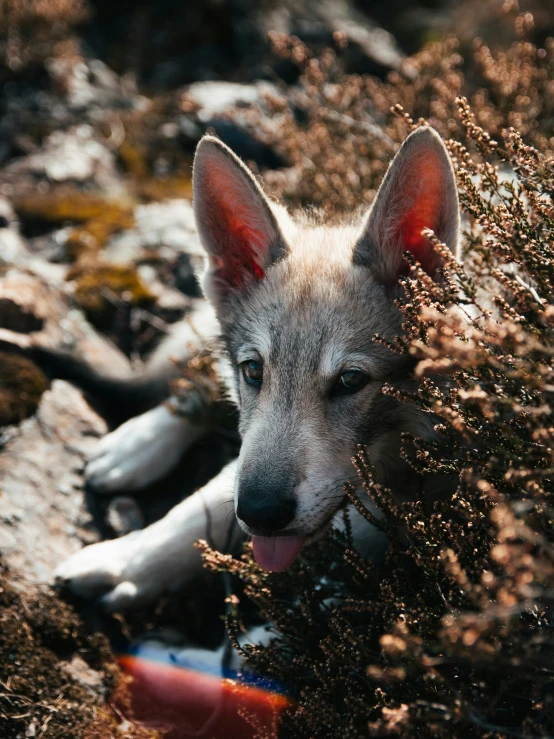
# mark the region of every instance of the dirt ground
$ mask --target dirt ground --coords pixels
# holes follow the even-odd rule
[[[35,737],[98,739],[113,736],[145,739],[159,735],[135,724],[128,705],[127,686],[124,678],[114,663],[114,657],[105,635],[87,625],[72,607],[50,592],[34,592],[11,578],[8,570],[3,565],[0,570],[0,725],[4,739]]]

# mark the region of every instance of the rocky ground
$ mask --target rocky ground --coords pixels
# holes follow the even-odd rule
[[[63,348],[86,358],[95,366],[123,376],[134,371],[174,322],[184,317],[200,294],[192,272],[200,253],[190,200],[190,168],[194,147],[204,131],[213,131],[259,171],[288,168],[289,163],[249,127],[249,110],[264,115],[266,95],[287,94],[299,74],[294,61],[272,56],[266,32],[294,33],[317,50],[340,39],[349,41],[343,59],[346,71],[386,76],[425,40],[443,32],[452,13],[449,4],[431,0],[415,7],[396,0],[385,10],[378,4],[317,0],[299,3],[204,2],[199,9],[175,11],[175,3],[120,3],[116,18],[111,3],[48,0],[31,10],[24,3],[0,2],[0,312],[0,726],[1,737],[145,736],[149,733],[133,724],[111,651],[152,628],[160,628],[184,641],[213,645],[222,635],[216,603],[221,602],[217,583],[201,608],[187,592],[127,619],[105,618],[92,607],[72,603],[51,589],[54,566],[83,545],[107,536],[116,536],[161,517],[179,498],[209,478],[228,452],[225,442],[214,438],[197,447],[168,479],[138,495],[99,500],[83,491],[83,469],[90,451],[115,420],[96,402],[65,381],[49,378],[25,356],[32,344]],[[472,35],[482,13],[466,33]]]
[[[91,607],[86,624],[50,590],[55,565],[84,545],[106,536],[116,536],[161,517],[182,496],[208,479],[222,454],[216,440],[198,449],[167,479],[135,498],[123,495],[101,500],[83,490],[83,467],[96,442],[108,429],[111,415],[96,411],[78,389],[66,382],[46,377],[24,354],[31,344],[67,349],[87,358],[95,367],[121,375],[129,374],[145,352],[188,310],[197,290],[190,268],[199,251],[189,200],[172,198],[147,203],[133,202],[127,192],[125,206],[103,194],[95,176],[110,176],[117,181],[117,171],[110,152],[93,139],[72,131],[56,137],[64,152],[50,156],[48,141],[41,152],[16,161],[4,171],[16,192],[29,172],[32,178],[22,211],[19,194],[1,201],[5,220],[0,231],[0,366],[1,479],[0,538],[5,619],[0,642],[0,674],[6,692],[0,696],[0,724],[3,736],[78,736],[77,726],[92,732],[101,715],[92,708],[105,702],[116,685],[115,669],[108,642],[98,634],[106,631],[120,645],[155,626],[178,624],[181,633],[192,630],[201,641],[204,633],[199,627],[200,614],[189,607],[189,619],[177,619],[169,613],[176,603],[159,606],[159,613],[137,615],[134,625],[105,620]],[[130,219],[111,236],[101,255],[69,259],[66,251],[71,233],[81,227],[84,240],[93,230],[90,220],[83,223],[79,209],[102,218],[111,206]],[[46,664],[62,674],[67,693],[38,668]],[[72,630],[60,646],[47,630]],[[80,166],[88,187],[76,188],[75,175]],[[31,212],[38,203],[43,221],[35,228]],[[47,167],[60,166],[67,155],[69,170],[53,174]],[[89,149],[106,167],[89,167]],[[20,642],[23,625],[30,644]],[[131,729],[123,722],[122,736]],[[21,613],[29,615],[22,625]]]
[[[93,737],[154,735],[136,725],[112,649],[123,650],[130,640],[154,632],[175,643],[218,644],[223,635],[219,616],[223,595],[216,582],[201,603],[184,592],[126,620],[105,617],[92,605],[70,602],[69,595],[52,590],[54,566],[84,545],[140,527],[163,515],[180,497],[206,481],[223,461],[224,445],[215,438],[196,448],[169,478],[136,496],[98,499],[84,491],[83,470],[90,452],[116,419],[68,382],[45,376],[25,355],[31,345],[62,348],[87,358],[97,369],[128,375],[176,321],[183,317],[200,294],[191,270],[200,252],[190,201],[190,162],[194,145],[205,130],[214,130],[259,167],[283,165],[278,156],[224,114],[229,109],[263,104],[263,95],[274,87],[272,82],[198,81],[183,89],[172,81],[179,72],[169,60],[149,70],[156,92],[139,91],[137,75],[117,73],[92,53],[71,28],[48,36],[36,18],[34,30],[44,47],[40,58],[28,58],[22,19],[2,48],[5,66],[0,73],[6,93],[1,102],[0,191],[0,597],[0,734],[4,737]],[[194,71],[192,80],[218,75],[208,69]],[[105,22],[105,9],[97,8],[97,26]],[[191,60],[178,62],[191,69]]]
[[[135,497],[96,498],[83,490],[83,469],[93,447],[116,419],[68,382],[48,377],[24,355],[30,346],[41,345],[65,349],[87,358],[95,367],[120,375],[130,374],[175,321],[183,317],[199,295],[192,268],[200,253],[190,201],[190,152],[178,139],[181,126],[196,140],[214,115],[238,102],[248,106],[259,100],[263,90],[256,85],[236,85],[217,82],[191,86],[188,98],[194,112],[180,119],[173,100],[159,113],[154,99],[125,88],[125,82],[100,61],[91,59],[66,66],[63,92],[51,92],[38,117],[60,111],[64,123],[50,120],[51,131],[38,142],[24,107],[9,101],[21,138],[28,136],[28,152],[10,152],[0,173],[0,535],[2,619],[0,642],[0,734],[4,737],[143,736],[143,730],[134,725],[111,649],[123,649],[130,639],[163,627],[173,640],[215,646],[223,635],[218,616],[223,597],[216,583],[199,609],[185,593],[125,621],[106,618],[93,608],[79,603],[76,610],[51,589],[55,565],[85,544],[143,526],[165,514],[173,504],[207,480],[223,459],[223,443],[213,438],[196,449],[168,479]],[[140,140],[152,130],[180,164],[167,174],[154,172]],[[58,83],[59,68],[51,72],[51,86]],[[245,137],[246,146],[256,147],[255,140]],[[136,138],[127,133],[136,125]],[[32,94],[41,106],[39,91]]]

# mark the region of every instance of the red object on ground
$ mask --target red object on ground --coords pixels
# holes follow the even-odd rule
[[[290,702],[285,696],[233,680],[220,678],[190,669],[168,665],[139,657],[124,654],[118,659],[121,669],[133,678],[130,685],[131,701],[135,719],[148,727],[170,729],[166,739],[251,739],[263,728],[269,733],[276,728],[278,716]],[[254,728],[246,719],[239,715],[239,711],[252,716],[258,728]]]

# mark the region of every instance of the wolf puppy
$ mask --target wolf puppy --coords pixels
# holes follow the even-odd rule
[[[233,503],[240,529],[252,539],[255,558],[262,568],[279,572],[291,565],[302,547],[324,532],[345,502],[341,484],[354,478],[351,459],[360,443],[365,445],[378,477],[400,500],[422,494],[426,485],[400,457],[402,431],[426,437],[433,435],[433,417],[382,394],[384,382],[409,390],[414,388],[411,362],[372,340],[376,333],[392,342],[402,331],[401,314],[394,302],[402,292],[397,279],[408,269],[402,253],[409,250],[429,275],[435,276],[440,265],[436,254],[421,233],[428,227],[455,252],[458,243],[459,211],[453,170],[441,138],[430,128],[419,128],[408,137],[391,164],[371,208],[354,222],[326,225],[305,215],[292,218],[285,209],[269,200],[243,163],[220,141],[207,135],[199,144],[194,164],[194,206],[199,233],[207,258],[201,286],[215,314],[215,326],[222,348],[220,360],[230,395],[239,408],[242,443],[239,457],[203,488],[174,508],[165,518],[139,532],[84,548],[61,566],[57,574],[77,592],[89,596],[102,594],[103,605],[112,611],[156,597],[163,590],[178,586],[202,566],[193,541],[205,535],[208,514],[213,538],[220,547],[225,542],[229,508]],[[109,464],[133,450],[125,469],[157,469],[148,447],[148,438],[172,460],[202,433],[160,407],[128,423],[144,428],[142,436],[126,425],[112,434],[89,474],[108,481],[104,487],[110,491],[134,475],[114,476]],[[384,544],[366,523],[357,545],[366,556]]]

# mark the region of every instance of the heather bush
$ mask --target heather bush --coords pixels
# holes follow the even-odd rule
[[[478,124],[494,137],[508,127],[515,127],[523,137],[548,157],[554,152],[554,39],[547,38],[543,47],[536,47],[525,36],[533,30],[532,15],[523,12],[514,19],[518,38],[508,49],[491,47],[481,38],[474,39],[468,58],[461,55],[461,42],[453,35],[426,46],[416,55],[406,60],[402,72],[392,72],[384,82],[376,77],[343,74],[341,64],[342,37],[335,35],[336,50],[329,49],[316,59],[299,39],[272,34],[274,51],[299,65],[303,71],[299,86],[292,90],[284,88],[283,95],[268,99],[271,115],[238,110],[230,114],[251,125],[253,133],[272,146],[292,165],[289,169],[265,172],[266,186],[293,206],[313,205],[331,212],[352,210],[372,200],[390,159],[410,130],[410,121],[391,114],[391,107],[397,106],[409,112],[414,121],[425,120],[445,137],[463,141],[465,133],[458,114],[457,99],[461,94],[467,97]]]
[[[1,0],[0,5],[0,16],[2,20],[3,28],[13,26],[27,30],[39,24],[52,24],[73,25],[81,22],[88,17],[89,11],[87,3],[83,0]]]
[[[12,75],[24,71],[29,73],[31,69],[40,70],[45,62],[52,54],[57,47],[58,54],[63,51],[63,43],[71,39],[74,27],[83,24],[90,16],[90,8],[87,0],[0,0],[0,79],[8,78]],[[67,48],[72,48],[76,44],[69,44]]]
[[[554,241],[552,103],[554,42],[539,49],[522,37],[508,50],[495,52],[478,40],[469,59],[462,59],[454,37],[426,48],[406,63],[418,76],[394,74],[385,82],[370,78],[341,76],[339,58],[332,50],[315,60],[297,41],[276,37],[275,43],[304,67],[304,76],[293,100],[274,99],[274,116],[259,135],[280,145],[293,165],[287,172],[271,175],[271,184],[293,204],[315,203],[329,210],[350,209],[371,198],[393,152],[408,131],[425,119],[444,135],[456,169],[464,221],[463,258],[459,263],[431,232],[426,234],[443,259],[442,281],[433,282],[413,259],[403,281],[405,296],[400,302],[405,332],[389,350],[413,355],[419,391],[407,397],[388,384],[382,391],[435,415],[438,442],[405,437],[404,457],[423,475],[446,475],[457,482],[454,494],[399,504],[375,481],[364,448],[354,461],[366,494],[382,509],[390,544],[384,565],[375,566],[360,558],[353,549],[347,513],[344,533],[333,532],[309,548],[290,570],[277,576],[260,571],[247,548],[241,559],[219,554],[203,545],[207,567],[238,574],[261,615],[273,625],[276,638],[267,646],[248,645],[241,650],[247,665],[288,685],[295,702],[280,722],[282,736],[312,737],[402,736],[407,737],[530,737],[554,735],[553,605],[554,545],[552,495],[554,491]],[[235,642],[241,627],[241,601],[229,597],[228,628]],[[345,493],[363,515],[372,520],[354,490],[346,484]],[[518,17],[521,32],[533,19]]]

